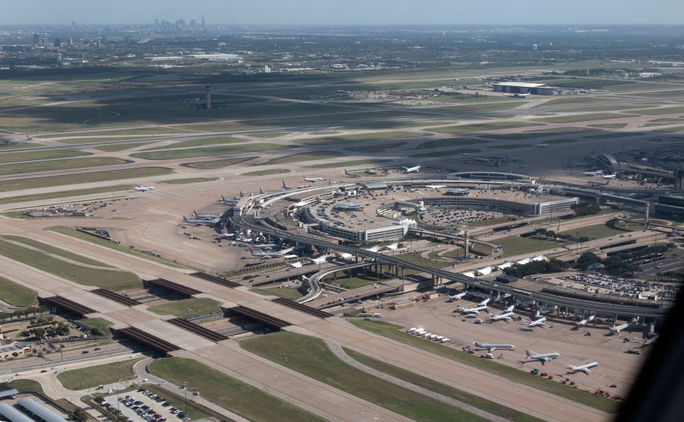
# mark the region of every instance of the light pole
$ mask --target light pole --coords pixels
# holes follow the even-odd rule
[[[184,413],[187,418],[187,381],[184,381],[183,385],[184,393]]]

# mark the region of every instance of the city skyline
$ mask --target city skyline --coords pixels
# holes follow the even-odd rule
[[[129,0],[124,0],[114,3],[93,3],[80,0],[66,0],[57,4],[47,0],[33,0],[18,2],[0,0],[0,25],[27,24],[69,24],[73,21],[84,24],[152,24],[155,19],[173,21],[181,18],[199,20],[205,15],[208,24],[323,25],[433,25],[492,24],[497,25],[576,24],[580,25],[661,24],[681,24],[680,17],[684,11],[684,4],[675,0],[659,0],[653,3],[646,3],[634,0],[604,0],[599,3],[589,0],[562,3],[539,0],[524,0],[513,3],[502,0],[483,2],[468,0],[456,3],[443,0],[431,0],[420,2],[409,0],[363,2],[358,0],[351,0],[343,4],[328,0],[317,1],[297,0],[282,2],[267,0],[255,3],[228,2],[209,0],[198,3],[174,0],[161,2],[157,0],[142,3]]]

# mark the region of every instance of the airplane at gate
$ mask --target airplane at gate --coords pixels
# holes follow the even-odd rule
[[[218,223],[219,219],[218,218],[214,219],[187,219],[184,215],[183,218],[183,222],[188,224],[199,225],[212,225]]]
[[[254,252],[254,250],[250,248],[250,254],[257,257],[264,259],[278,258],[283,257],[293,250],[294,250],[294,247],[292,247],[287,249],[273,252]]]
[[[515,350],[515,346],[511,344],[492,344],[481,342],[474,341],[473,343],[476,348],[489,350],[487,351],[490,352],[490,353],[495,350]]]
[[[467,293],[466,291],[460,293],[452,295],[449,295],[449,301],[452,302],[460,299],[464,297]]]
[[[489,298],[484,300],[476,307],[470,308],[466,308],[459,306],[456,308],[456,312],[460,312],[464,314],[470,314],[475,315],[479,314],[479,312],[487,309],[487,306],[486,306],[490,299]]]
[[[532,361],[536,360],[540,361],[543,365],[550,360],[558,358],[560,354],[555,352],[551,353],[542,354],[538,354],[530,350],[526,350],[525,357],[528,361]]]
[[[503,320],[507,322],[511,320],[514,315],[515,314],[511,311],[507,312],[503,312],[499,314],[489,314],[490,316],[490,322],[499,321],[499,320]]]
[[[218,215],[201,215],[197,213],[197,212],[193,210],[193,217],[198,219],[205,220],[209,220],[218,219],[222,216]]]
[[[586,324],[594,320],[595,316],[596,315],[590,315],[589,317],[582,320],[577,323],[577,328],[586,326]]]
[[[590,368],[596,367],[599,365],[598,362],[591,362],[586,364],[577,366],[572,365],[568,365],[568,369],[574,373],[579,372],[583,372],[588,375],[591,373]]]
[[[527,327],[534,327],[541,326],[546,322],[546,318],[544,316],[533,321],[531,320],[529,320]]]

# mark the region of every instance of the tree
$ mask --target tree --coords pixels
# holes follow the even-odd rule
[[[40,327],[38,327],[32,329],[33,333],[36,337],[41,338],[45,335],[45,329]]]
[[[78,407],[74,410],[73,414],[76,419],[81,422],[84,422],[88,419],[88,415],[82,408]]]
[[[596,255],[592,252],[588,251],[582,254],[578,259],[575,265],[576,268],[581,269],[586,269],[590,266],[601,263],[601,259]]]

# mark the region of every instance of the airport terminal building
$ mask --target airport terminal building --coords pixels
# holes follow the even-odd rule
[[[498,82],[493,85],[494,92],[517,94],[549,95],[553,96],[558,95],[562,95],[566,92],[561,88],[555,87],[551,87],[545,84],[538,83],[516,82]]]

